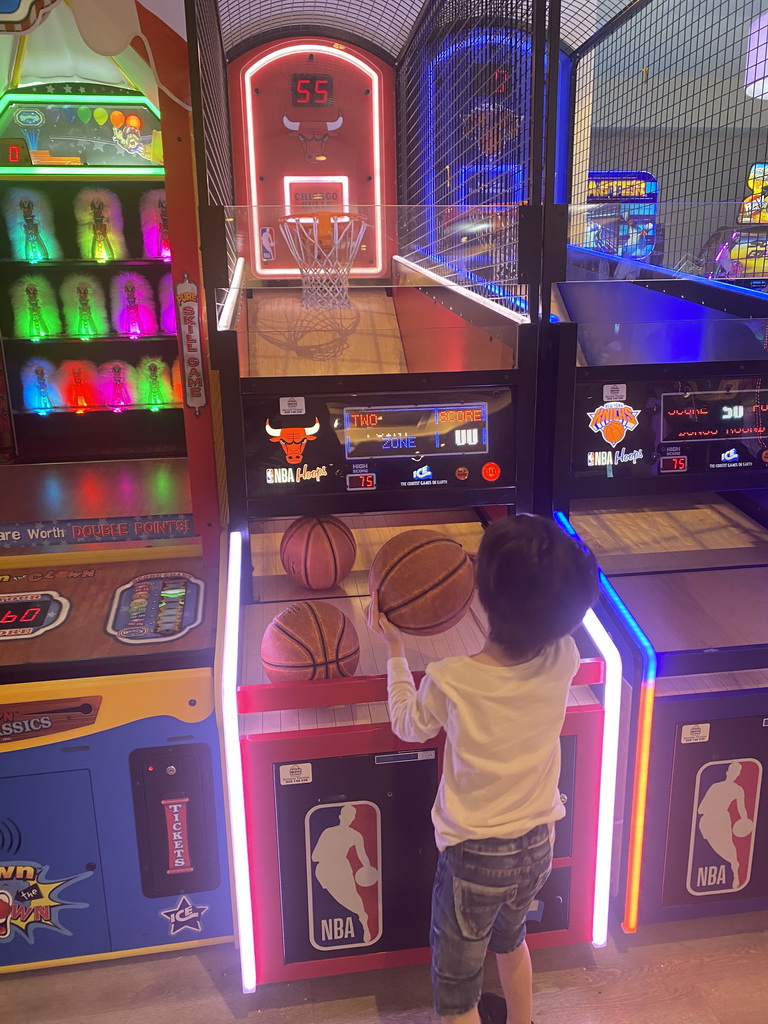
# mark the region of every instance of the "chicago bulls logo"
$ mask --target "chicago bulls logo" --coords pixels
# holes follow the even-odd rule
[[[336,136],[343,123],[343,117],[341,113],[335,121],[308,120],[292,121],[284,113],[283,120],[284,125],[290,132],[296,132],[303,149],[305,158],[308,162],[323,161],[327,159],[324,154],[326,145],[329,139]]]
[[[290,464],[299,464],[303,461],[305,448],[307,443],[315,440],[320,428],[319,422],[316,417],[315,424],[311,427],[284,427],[277,429],[271,427],[268,418],[265,429],[272,443],[280,443],[286,456],[286,461]]]
[[[607,402],[600,406],[592,412],[588,413],[590,429],[594,432],[602,434],[604,440],[614,448],[626,435],[627,431],[633,431],[638,425],[638,418],[641,410],[635,410],[622,402]]]

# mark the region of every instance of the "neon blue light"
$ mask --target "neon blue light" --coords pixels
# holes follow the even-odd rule
[[[472,272],[459,267],[448,260],[420,246],[413,246],[416,250],[435,262],[447,267],[453,271],[461,278],[481,286],[487,293],[504,300],[515,310],[527,315],[527,303],[525,299],[510,292],[506,289]]]
[[[672,278],[689,281],[740,294],[747,294],[754,298],[767,298],[760,290],[742,286],[732,282],[700,275],[687,274],[659,264],[650,266],[649,272],[656,271]],[[638,266],[643,264],[641,260],[624,258],[616,255],[600,252],[580,246],[569,244],[568,249],[576,253],[594,258],[597,254],[603,260],[612,261],[617,264]],[[642,276],[637,280],[642,281]]]
[[[505,181],[505,191],[508,195],[505,201],[512,206],[524,201],[525,195],[525,167],[520,164],[500,164],[493,168],[497,180],[503,177]],[[460,167],[456,176],[458,187],[458,202],[460,206],[469,202],[467,196],[470,180],[473,176],[480,176],[488,172],[489,168],[482,165],[467,164]]]
[[[532,48],[529,36],[521,32],[504,29],[478,30],[445,46],[426,66],[425,72],[426,86],[426,99],[422,106],[421,138],[426,140],[425,179],[425,204],[427,208],[427,239],[428,255],[434,256],[438,239],[435,203],[438,191],[435,175],[444,173],[444,168],[437,166],[436,145],[436,112],[440,109],[436,93],[436,77],[443,64],[455,56],[462,62],[462,73],[467,74],[476,53],[481,61],[487,61],[489,55],[483,51],[490,47],[504,47],[507,55],[522,59],[531,55]],[[451,116],[455,122],[457,131],[461,129],[461,111],[452,109]],[[456,201],[451,197],[447,197],[446,202],[451,205]],[[526,197],[524,193],[519,201],[524,201]]]
[[[655,684],[657,668],[657,654],[651,643],[619,595],[602,570],[598,569],[598,575],[601,590],[609,603],[623,623],[637,644],[641,652],[643,668],[642,682],[643,686]],[[553,517],[563,530],[579,542],[584,543],[564,513],[560,511],[554,511]]]

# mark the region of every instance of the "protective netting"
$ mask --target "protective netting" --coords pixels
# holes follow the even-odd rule
[[[367,225],[363,215],[322,211],[317,213],[280,217],[280,230],[301,272],[302,290],[301,306],[314,309],[344,309],[349,307],[348,282],[352,264],[360,248]]]

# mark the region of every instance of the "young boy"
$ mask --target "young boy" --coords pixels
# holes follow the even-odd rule
[[[568,690],[580,662],[572,634],[599,594],[594,556],[547,518],[523,515],[497,521],[484,532],[476,563],[478,595],[490,625],[484,649],[471,656],[452,657],[429,665],[418,691],[414,686],[400,632],[380,614],[375,593],[369,611],[369,625],[383,636],[388,646],[388,695],[392,729],[399,738],[413,743],[428,740],[444,728],[446,735],[443,775],[432,812],[439,857],[432,898],[432,978],[436,1011],[447,1024],[530,1024],[533,979],[523,923],[530,904],[551,871],[553,824],[566,813],[557,788],[560,766],[559,735],[564,719]],[[493,994],[480,995],[486,950],[494,951],[506,1002]]]

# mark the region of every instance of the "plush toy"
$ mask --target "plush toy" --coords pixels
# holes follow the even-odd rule
[[[31,263],[37,263],[47,260],[56,260],[61,258],[61,249],[56,237],[52,209],[47,197],[37,190],[13,187],[6,192],[3,199],[3,210],[14,257],[19,260],[25,260]]]
[[[60,407],[61,399],[57,385],[57,372],[53,363],[46,359],[40,358],[36,358],[26,361],[21,370],[24,406],[28,410],[42,415],[46,415]]]
[[[173,404],[173,393],[170,368],[163,360],[148,356],[141,359],[137,368],[138,390],[138,404],[154,409],[171,405]]]
[[[17,338],[35,341],[44,341],[62,333],[62,325],[55,293],[53,288],[46,278],[38,274],[26,276],[14,282],[10,289],[14,320],[15,334]]]
[[[78,241],[81,257],[103,263],[127,258],[127,253],[123,230],[123,220],[120,202],[117,196],[109,190],[86,188],[79,192],[75,198],[75,212],[78,228]]]
[[[166,194],[165,189],[153,189],[143,195],[140,202],[140,213],[145,257],[161,259],[167,262],[171,260],[171,253],[168,228]]]
[[[59,367],[57,375],[57,385],[62,398],[62,405],[69,409],[81,414],[91,409],[97,408],[102,404],[98,384],[98,373],[94,363],[87,360],[67,360]]]
[[[150,284],[142,274],[128,272],[114,276],[111,283],[111,308],[113,325],[118,334],[125,335],[135,339],[140,337],[156,335],[158,330],[154,298]]]
[[[136,400],[136,370],[127,363],[117,360],[112,360],[98,367],[99,388],[101,399],[101,404],[115,412],[119,412],[134,405]]]
[[[67,333],[71,336],[86,341],[92,338],[102,337],[109,333],[109,321],[107,316],[104,293],[101,285],[96,278],[86,274],[73,274],[66,277],[61,285],[60,292],[63,307]]]

